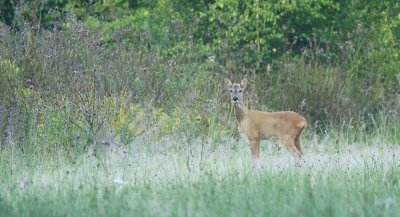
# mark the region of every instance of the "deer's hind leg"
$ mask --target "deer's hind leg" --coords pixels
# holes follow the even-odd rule
[[[289,134],[287,135],[282,136],[279,138],[281,142],[290,153],[294,156],[300,158],[302,157],[302,151],[300,151],[298,149],[296,143],[295,137]],[[299,139],[298,142],[300,142]],[[300,145],[300,143],[297,144]],[[300,149],[301,150],[301,146]]]
[[[294,141],[295,147],[296,147],[298,152],[299,158],[302,158],[303,157],[303,153],[300,140],[297,136]]]
[[[302,133],[305,127],[304,127],[300,129],[296,136],[294,140],[294,143],[299,153],[299,157],[302,158],[303,154],[303,153],[300,140]]]

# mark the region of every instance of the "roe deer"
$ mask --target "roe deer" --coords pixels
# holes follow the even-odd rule
[[[224,81],[230,92],[234,105],[234,111],[236,118],[238,121],[238,128],[240,133],[246,136],[249,142],[253,159],[259,158],[259,144],[260,140],[264,140],[273,137],[278,137],[281,142],[293,156],[298,156],[300,160],[303,155],[300,140],[301,135],[307,124],[305,118],[299,114],[291,111],[273,112],[266,112],[255,110],[249,110],[245,107],[242,94],[248,83],[247,77],[243,79],[240,84],[233,84],[230,80],[225,78]]]

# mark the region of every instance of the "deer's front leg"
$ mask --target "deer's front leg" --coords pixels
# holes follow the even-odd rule
[[[259,158],[260,149],[259,148],[259,141],[261,140],[249,140],[249,142],[251,149],[252,157],[255,158]]]

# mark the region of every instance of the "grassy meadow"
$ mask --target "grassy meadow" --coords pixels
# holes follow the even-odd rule
[[[212,215],[231,216],[394,216],[400,211],[398,203],[400,196],[400,154],[399,147],[377,141],[372,145],[350,144],[335,148],[335,141],[329,138],[318,140],[305,140],[304,147],[306,155],[301,167],[296,167],[294,158],[285,150],[280,148],[272,141],[262,143],[262,153],[258,168],[251,165],[249,148],[244,143],[228,138],[220,138],[216,137],[203,137],[191,142],[183,137],[166,136],[157,141],[146,139],[139,139],[128,146],[121,147],[116,144],[108,144],[96,156],[90,152],[77,156],[72,162],[64,151],[60,150],[51,157],[31,156],[22,154],[19,150],[6,149],[2,151],[1,162],[1,191],[0,202],[2,216],[208,216]]]
[[[400,104],[397,60],[388,60],[386,56],[380,56],[377,47],[368,36],[374,33],[372,29],[358,29],[332,43],[324,43],[323,35],[313,39],[311,47],[294,56],[288,48],[281,61],[275,61],[265,69],[249,64],[238,64],[234,56],[228,52],[220,56],[214,56],[217,51],[212,44],[199,53],[192,45],[191,36],[184,31],[173,26],[165,27],[165,37],[173,38],[176,50],[165,51],[166,42],[152,39],[147,32],[136,32],[126,41],[124,36],[133,32],[128,29],[109,31],[112,43],[103,39],[101,27],[90,27],[71,18],[64,21],[55,21],[53,29],[37,29],[26,26],[15,31],[1,24],[0,75],[0,216],[394,216],[400,213],[400,146],[398,109]],[[239,137],[231,103],[223,83],[224,76],[239,82],[246,74],[250,83],[244,99],[250,108],[267,111],[292,110],[304,116],[309,122],[302,139],[305,156],[298,168],[295,160],[277,140],[261,141],[261,159],[255,165],[251,163],[250,149],[244,139]]]

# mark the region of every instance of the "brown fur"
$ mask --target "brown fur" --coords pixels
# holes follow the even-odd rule
[[[232,84],[231,80],[225,79],[226,86],[229,88],[234,104],[234,110],[238,123],[239,132],[248,138],[251,149],[252,155],[254,158],[258,158],[260,153],[259,144],[260,140],[268,139],[273,137],[277,137],[290,153],[295,156],[302,158],[303,154],[300,139],[302,133],[307,124],[305,118],[299,114],[291,111],[275,112],[266,112],[255,110],[247,110],[244,105],[242,92],[246,87],[247,83],[247,78],[244,78],[240,84]]]

